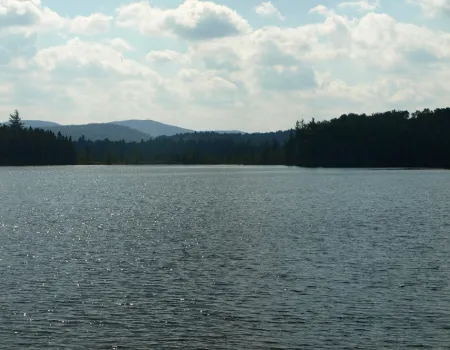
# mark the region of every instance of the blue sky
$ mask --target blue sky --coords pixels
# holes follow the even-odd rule
[[[291,128],[297,119],[329,119],[348,112],[369,113],[391,109],[414,109],[443,107],[448,104],[450,73],[450,0],[321,0],[275,0],[271,1],[241,0],[206,1],[196,0],[163,0],[143,1],[121,0],[66,1],[56,0],[0,0],[0,113],[5,119],[13,109],[18,108],[24,119],[39,119],[71,124],[129,119],[152,119],[194,129],[239,129],[247,131],[264,131]]]

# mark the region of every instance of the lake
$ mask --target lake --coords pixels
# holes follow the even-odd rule
[[[207,166],[87,167],[0,168],[0,338],[3,349],[94,349],[237,349],[450,348],[450,171],[305,169],[281,167]]]

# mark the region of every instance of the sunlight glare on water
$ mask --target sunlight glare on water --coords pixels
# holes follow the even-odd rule
[[[0,168],[0,337],[3,348],[77,349],[82,348],[286,349],[393,348],[450,348],[450,173],[445,171],[357,170],[312,170],[278,167],[127,167],[94,167]]]

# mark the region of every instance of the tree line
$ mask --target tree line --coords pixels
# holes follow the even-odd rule
[[[201,132],[172,136],[162,136],[146,141],[127,143],[123,141],[115,142],[107,140],[93,142],[80,137],[76,144],[79,164],[190,164],[210,164],[279,165],[284,164],[282,155],[283,151],[282,144],[276,137],[285,139],[288,132],[243,135],[239,134],[223,134],[212,132]]]
[[[52,132],[39,129],[25,128],[17,110],[10,115],[8,124],[4,125],[0,125],[0,166],[50,165],[65,165],[76,164],[77,157],[75,145],[70,138],[65,137],[60,134],[56,135]]]
[[[411,114],[407,111],[391,111],[369,115],[347,114],[335,119],[317,122],[313,118],[308,124],[302,121],[297,123],[294,134],[288,139],[286,146],[288,152],[285,164],[308,167],[402,167],[450,168],[450,107],[436,110],[425,109]]]
[[[346,114],[334,119],[317,122],[314,118],[307,123],[300,120],[292,130],[269,133],[241,134],[223,134],[211,132],[190,133],[167,137],[163,136],[139,142],[111,141],[107,139],[93,142],[82,137],[75,141],[61,135],[38,129],[24,128],[17,111],[11,115],[9,125],[0,126],[0,165],[88,164],[236,164],[259,165],[284,165],[310,167],[403,167],[450,168],[450,108],[432,110],[426,109],[412,113],[396,110],[368,115]]]

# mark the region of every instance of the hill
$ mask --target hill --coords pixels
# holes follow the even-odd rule
[[[246,134],[246,132],[244,132],[237,130],[213,130],[215,131],[211,131],[219,134]]]
[[[76,164],[77,158],[75,144],[65,137],[59,137],[48,131],[39,128],[33,129],[20,126],[20,118],[10,125],[0,125],[0,166],[31,166],[54,165],[72,165]],[[17,118],[18,114],[13,114]]]
[[[191,130],[150,120],[125,120],[123,121],[117,121],[109,123],[113,124],[127,127],[142,132],[151,136],[151,137],[166,136],[171,136],[179,134],[190,133],[194,131]]]
[[[38,128],[45,129],[49,127],[59,126],[60,124],[53,122],[37,120],[22,120],[24,127],[28,128],[29,127],[34,128]],[[0,122],[0,126],[3,125],[7,125],[10,123],[8,122]]]
[[[197,132],[196,131],[151,120],[127,120],[104,123],[94,123],[82,125],[62,125],[54,122],[37,120],[24,120],[24,126],[29,127],[50,130],[56,133],[60,131],[63,135],[72,136],[73,139],[77,139],[83,135],[88,139],[95,141],[107,138],[111,140],[120,140],[122,137],[126,142],[139,141],[142,139],[147,140],[149,137],[170,136]],[[202,131],[205,132],[212,132],[220,134],[246,134],[248,133],[236,130],[217,130],[213,131]],[[115,128],[114,126],[126,127],[127,130]],[[131,132],[129,129],[140,132],[140,133]],[[100,127],[101,124],[105,127]]]
[[[43,128],[44,129],[50,127],[60,126],[60,124],[53,122],[37,120],[23,120],[25,127],[39,128]]]
[[[47,127],[45,129],[52,131],[56,134],[60,131],[63,136],[71,136],[73,140],[77,140],[84,135],[85,138],[92,141],[103,140],[107,138],[111,141],[117,141],[124,140],[127,142],[139,142],[142,140],[146,140],[151,139],[149,135],[140,131],[123,126],[107,123],[103,124],[97,124],[75,125],[61,126],[63,125]]]
[[[199,132],[157,137],[144,142],[134,143],[112,142],[92,142],[80,140],[76,143],[80,163],[85,164],[242,164],[279,165],[283,164],[285,150],[284,146],[287,138],[292,139],[290,130],[284,132],[245,134],[237,134],[210,132]]]
[[[194,141],[196,142],[210,140],[232,140],[239,143],[246,143],[254,145],[259,145],[274,141],[278,142],[280,145],[289,139],[291,132],[293,133],[293,130],[284,130],[286,131],[281,131],[261,133],[248,133],[234,132],[236,133],[228,132],[209,132],[205,131],[201,132],[195,132],[187,134],[175,135],[170,137],[162,136],[158,138],[162,138],[185,142],[190,141]]]

